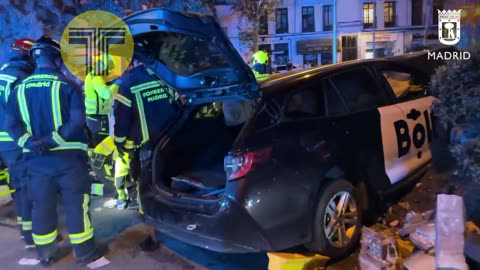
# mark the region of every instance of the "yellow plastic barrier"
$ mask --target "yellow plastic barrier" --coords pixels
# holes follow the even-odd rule
[[[324,269],[330,257],[323,256],[318,254],[309,255],[305,255],[293,253],[268,253],[269,263],[268,270],[311,270]]]

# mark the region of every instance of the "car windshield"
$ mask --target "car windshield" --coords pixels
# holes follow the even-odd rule
[[[180,75],[187,76],[209,69],[216,68],[232,68],[228,61],[228,58],[221,49],[215,42],[200,37],[170,32],[156,32],[152,33],[149,33],[146,39],[152,44],[159,60],[163,61],[167,68]]]

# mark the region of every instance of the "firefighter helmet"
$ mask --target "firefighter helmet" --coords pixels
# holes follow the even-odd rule
[[[32,47],[30,52],[31,56],[36,57],[38,57],[45,54],[51,57],[61,57],[61,54],[60,43],[50,37],[46,36],[42,36],[41,38],[36,41],[35,42]]]
[[[149,64],[154,58],[154,54],[150,45],[148,41],[144,40],[136,40],[134,44],[134,50],[133,59]]]
[[[15,40],[11,45],[11,50],[19,53],[23,55],[27,55],[29,54],[32,47],[35,42],[34,40],[26,38],[22,38]]]

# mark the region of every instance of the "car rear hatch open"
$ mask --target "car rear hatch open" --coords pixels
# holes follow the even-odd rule
[[[159,62],[153,68],[166,83],[187,97],[190,103],[201,104],[215,101],[219,99],[225,100],[232,99],[250,99],[256,97],[260,92],[254,75],[250,68],[243,60],[213,17],[204,15],[189,14],[181,13],[161,8],[157,8],[136,13],[124,18],[124,22],[128,25],[135,40],[143,39],[149,43]]]

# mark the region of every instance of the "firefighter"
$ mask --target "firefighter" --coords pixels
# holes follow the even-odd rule
[[[155,135],[165,128],[169,122],[177,112],[180,107],[178,93],[168,86],[168,82],[174,79],[174,74],[170,73],[164,65],[153,57],[154,55],[146,41],[140,41],[135,43],[134,57],[133,61],[134,67],[129,71],[124,73],[122,77],[122,83],[116,98],[116,104],[114,108],[115,123],[114,132],[114,139],[119,156],[128,162],[125,153],[129,153],[130,163],[130,168],[133,179],[137,179],[138,173],[138,166],[136,150],[145,144]],[[157,75],[162,73],[162,79]]]
[[[119,156],[115,146],[113,136],[109,136],[96,146],[94,150],[95,157],[97,162],[93,163],[99,163],[98,169],[102,169],[106,170],[106,175],[111,175],[111,172],[109,166],[104,166],[106,158],[110,156],[115,163],[113,176],[114,184],[117,194],[117,199],[106,202],[105,206],[109,208],[117,207],[119,209],[125,209],[132,200],[129,198],[127,190],[127,181],[129,174],[129,165],[130,167],[129,157],[128,153],[124,153],[123,156]]]
[[[163,63],[155,59],[154,55],[147,41],[142,40],[135,43],[133,67],[130,71],[124,73],[122,77],[122,83],[116,98],[116,104],[114,108],[115,123],[114,132],[114,140],[120,157],[126,157],[129,153],[130,161],[130,173],[135,180],[138,178],[139,172],[138,156],[135,150],[140,148],[150,141],[154,135],[160,133],[171,121],[184,101],[178,93],[167,85],[175,81],[175,74],[168,70]],[[152,251],[159,247],[159,242],[153,235],[146,238],[140,245],[143,251]],[[139,195],[141,188],[137,186],[137,201],[139,204],[139,210],[142,214],[142,208]]]
[[[57,229],[58,222],[57,205],[58,194],[62,197],[62,201],[66,216],[69,236],[77,263],[86,264],[100,257],[94,242],[94,235],[89,210],[89,199],[90,183],[88,179],[87,139],[83,129],[85,121],[85,110],[81,89],[74,83],[69,80],[61,73],[62,61],[59,42],[43,35],[33,46],[30,53],[35,60],[37,66],[33,74],[26,78],[16,89],[16,95],[10,95],[6,125],[8,132],[23,149],[24,154],[28,163],[30,175],[29,184],[29,195],[33,202],[32,223],[33,227],[32,234],[41,263],[46,266],[51,265],[58,258]]]
[[[254,71],[256,75],[271,74],[272,72],[271,68],[268,67],[269,56],[265,51],[261,50],[260,50],[256,52],[255,52],[252,57],[252,64],[253,64],[252,68]]]
[[[86,76],[84,84],[85,99],[86,117],[86,122],[92,137],[92,146],[94,147],[110,135],[110,125],[109,116],[111,112],[113,99],[121,82],[121,79],[115,79],[112,84],[105,82],[104,77],[99,75],[106,70],[111,73],[115,67],[115,63],[113,58],[106,54],[102,54],[95,57],[93,62],[95,66]]]
[[[22,160],[22,150],[14,141],[4,129],[4,122],[6,113],[7,103],[9,96],[20,82],[34,71],[34,63],[29,54],[34,40],[26,38],[22,38],[12,42],[9,54],[9,62],[0,69],[0,157],[4,162],[8,170],[10,177],[10,182],[14,190],[14,202],[17,214],[17,219],[22,238],[24,239],[27,249],[35,248],[31,232],[32,228],[31,215],[32,203],[28,200],[27,191],[27,167]]]

